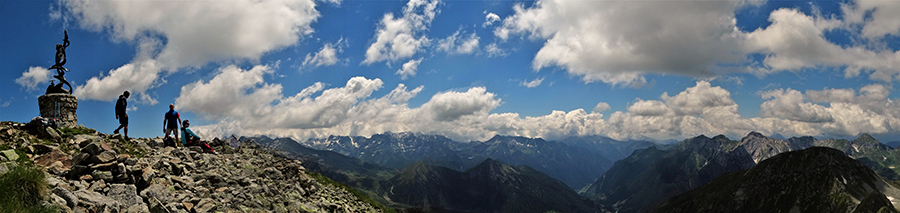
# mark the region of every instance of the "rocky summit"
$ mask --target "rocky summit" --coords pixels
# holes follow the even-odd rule
[[[106,135],[81,126],[72,128],[35,128],[12,122],[2,122],[0,126],[0,162],[0,173],[6,173],[16,159],[23,158],[42,168],[49,186],[42,205],[53,206],[61,212],[382,212],[378,205],[315,173],[308,173],[299,161],[280,157],[262,148],[252,140],[242,142],[240,148],[234,149],[219,140],[207,141],[218,153],[207,153],[197,147],[164,147],[162,138],[125,138],[120,135]]]

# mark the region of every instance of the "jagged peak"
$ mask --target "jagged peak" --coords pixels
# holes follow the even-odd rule
[[[873,137],[869,134],[868,133],[864,133],[862,134],[853,141],[862,142],[878,142],[878,140]]]
[[[753,137],[766,138],[766,136],[764,136],[764,135],[760,133],[755,131],[752,131],[744,138],[749,137]]]
[[[717,140],[729,140],[731,139],[726,136],[721,134],[719,135],[718,135],[712,138],[712,139]]]

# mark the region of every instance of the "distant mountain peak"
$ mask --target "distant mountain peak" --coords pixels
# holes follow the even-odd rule
[[[855,139],[855,141],[864,142],[870,142],[872,141],[877,142],[878,140],[873,137],[869,134],[868,133],[864,133],[859,136],[859,137]]]
[[[751,131],[746,137],[753,137],[766,138],[766,136],[764,136],[764,135],[760,133],[755,131]]]

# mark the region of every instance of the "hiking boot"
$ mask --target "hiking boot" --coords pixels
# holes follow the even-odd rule
[[[112,132],[115,134],[119,134],[119,129],[117,129]]]

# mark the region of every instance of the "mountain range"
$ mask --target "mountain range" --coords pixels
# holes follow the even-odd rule
[[[501,161],[513,165],[526,165],[560,180],[573,189],[580,189],[591,183],[613,165],[613,159],[618,160],[628,155],[634,150],[655,145],[646,141],[620,141],[598,136],[576,137],[558,141],[547,141],[540,138],[532,138],[498,135],[484,142],[457,142],[442,136],[417,133],[385,133],[374,135],[370,137],[332,136],[322,139],[311,139],[299,142],[314,149],[331,151],[395,169],[401,169],[415,162],[423,161],[429,164],[441,166],[460,171],[470,168],[489,158]]]
[[[864,134],[855,140],[829,139],[820,140],[810,137],[796,137],[785,140],[770,138],[756,132],[752,132],[739,141],[733,141],[722,135],[711,138],[702,135],[694,138],[688,139],[668,147],[662,146],[663,149],[652,147],[636,151],[631,156],[619,161],[585,191],[582,195],[595,201],[608,211],[631,212],[640,212],[657,205],[669,198],[700,186],[722,174],[747,169],[766,159],[781,153],[805,149],[816,146],[829,147],[839,150],[849,157],[859,161],[883,177],[890,179],[898,179],[898,159],[900,152],[880,143],[869,135]]]
[[[898,212],[896,208],[900,203],[896,198],[900,196],[900,190],[897,186],[887,182],[870,169],[858,161],[846,156],[844,152],[836,149],[824,147],[813,147],[807,149],[782,153],[767,159],[749,169],[721,175],[702,186],[671,199],[649,212]]]

